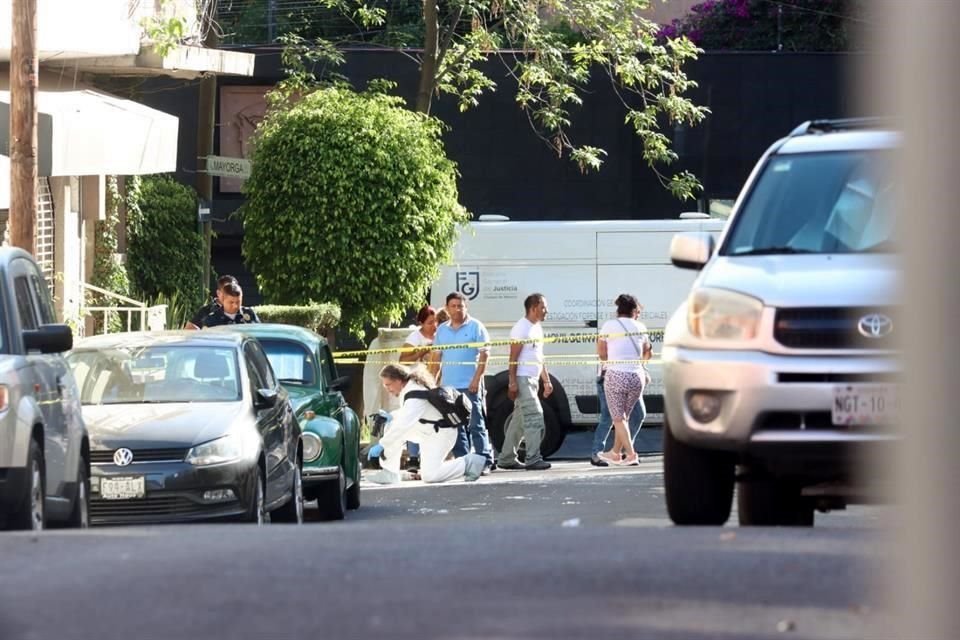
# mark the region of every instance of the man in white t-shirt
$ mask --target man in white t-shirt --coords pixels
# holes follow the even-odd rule
[[[499,469],[548,470],[551,465],[542,459],[540,448],[545,429],[543,410],[538,397],[539,380],[543,380],[545,399],[553,392],[552,384],[544,364],[542,322],[548,313],[547,302],[542,293],[532,293],[524,300],[525,316],[516,323],[509,334],[511,339],[535,342],[510,343],[508,397],[515,402],[514,410],[506,422],[504,442],[497,463]],[[525,466],[517,462],[517,449],[522,439],[526,444]]]

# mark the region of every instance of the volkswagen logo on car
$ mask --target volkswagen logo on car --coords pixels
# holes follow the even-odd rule
[[[893,327],[893,320],[884,314],[870,314],[861,318],[858,323],[858,329],[861,335],[870,338],[881,338],[891,334]]]
[[[113,458],[114,463],[118,466],[128,466],[133,460],[133,452],[127,448],[120,448],[115,451]]]

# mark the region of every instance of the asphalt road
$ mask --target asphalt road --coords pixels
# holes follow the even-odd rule
[[[860,507],[820,517],[815,529],[675,528],[664,516],[660,457],[650,457],[638,468],[596,469],[583,462],[559,462],[549,472],[499,471],[476,482],[427,487],[418,481],[387,488],[363,487],[363,506],[342,522],[295,525],[201,525],[0,534],[0,638],[7,640],[62,638],[417,638],[657,638],[667,640],[710,640],[776,638],[892,638],[892,620],[876,590],[888,544],[883,535],[892,507]]]

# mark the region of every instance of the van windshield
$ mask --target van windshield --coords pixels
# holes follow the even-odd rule
[[[822,254],[876,252],[892,252],[896,187],[892,178],[892,153],[888,151],[843,151],[835,152],[772,156],[764,168],[741,212],[737,215],[721,250],[721,255],[759,255],[805,253]]]

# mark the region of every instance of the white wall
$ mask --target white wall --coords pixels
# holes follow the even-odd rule
[[[37,0],[38,47],[40,51],[40,61],[138,54],[144,32],[141,22],[143,18],[157,15],[161,0]],[[0,61],[9,60],[12,14],[9,2],[0,2]],[[187,33],[195,33],[197,29],[196,10],[194,0],[167,0],[166,15],[175,14],[187,18]]]

